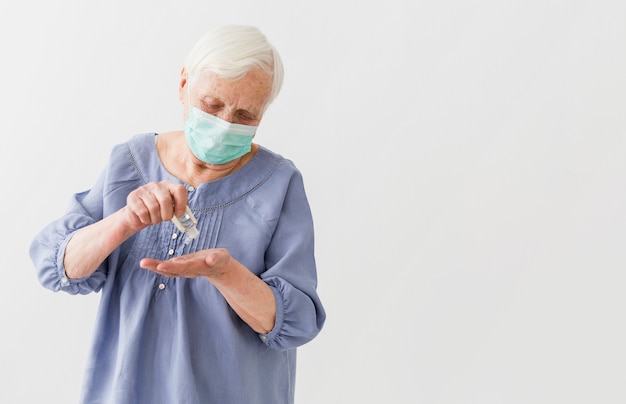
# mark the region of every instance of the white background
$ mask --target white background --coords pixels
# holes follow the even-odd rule
[[[327,325],[317,339],[299,349],[297,403],[626,403],[625,293],[626,233],[626,2],[619,0],[419,1],[349,2],[319,0],[305,4],[289,1],[44,1],[20,2],[4,0],[0,4],[2,151],[3,233],[0,353],[0,403],[76,403],[99,295],[73,296],[52,293],[40,286],[27,253],[31,238],[43,225],[63,214],[71,194],[89,188],[108,157],[111,147],[140,132],[181,129],[183,112],[176,96],[181,63],[195,41],[210,27],[228,23],[257,24],[282,53],[286,70],[285,88],[266,115],[255,140],[293,160],[302,171],[315,218],[320,292],[328,313]]]

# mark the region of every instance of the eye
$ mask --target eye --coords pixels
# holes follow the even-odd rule
[[[223,104],[215,100],[216,101],[210,100],[212,101],[202,100],[201,102],[203,110],[206,112],[210,113],[214,113],[222,109],[223,108]]]
[[[248,111],[239,111],[238,114],[240,120],[244,122],[253,122],[257,120],[257,117],[252,113]]]

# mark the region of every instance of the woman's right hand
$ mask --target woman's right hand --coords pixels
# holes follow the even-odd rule
[[[127,205],[115,213],[77,231],[68,243],[65,251],[64,260],[65,272],[68,278],[81,278],[92,274],[110,253],[122,243],[137,232],[151,225],[172,219],[175,214],[178,218],[184,214],[188,200],[185,186],[168,181],[162,181],[149,183],[131,192],[127,198]]]
[[[169,181],[165,180],[160,182],[151,182],[138,188],[130,193],[127,198],[127,204],[124,211],[127,222],[133,231],[139,231],[146,227],[165,221],[171,220],[174,216],[179,217],[184,215],[188,200],[186,188],[182,185]]]

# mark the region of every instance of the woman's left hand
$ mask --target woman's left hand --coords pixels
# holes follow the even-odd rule
[[[211,249],[203,250],[164,261],[150,258],[143,258],[140,262],[141,267],[155,272],[163,276],[193,278],[204,276],[210,278],[218,277],[228,270],[231,259],[228,249],[222,248]]]
[[[224,248],[214,248],[200,251],[163,261],[150,258],[143,258],[140,263],[141,267],[152,271],[163,276],[191,278],[204,277],[212,283],[222,294],[228,303],[244,322],[258,333],[267,334],[274,328],[276,316],[276,302],[273,290],[261,279],[230,255],[229,251]]]

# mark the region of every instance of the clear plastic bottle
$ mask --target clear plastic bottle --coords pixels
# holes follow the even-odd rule
[[[199,233],[196,226],[197,220],[193,214],[189,206],[186,206],[186,210],[184,215],[180,217],[176,217],[172,218],[172,221],[180,231],[186,234],[185,244],[189,244],[193,239],[197,237]]]

